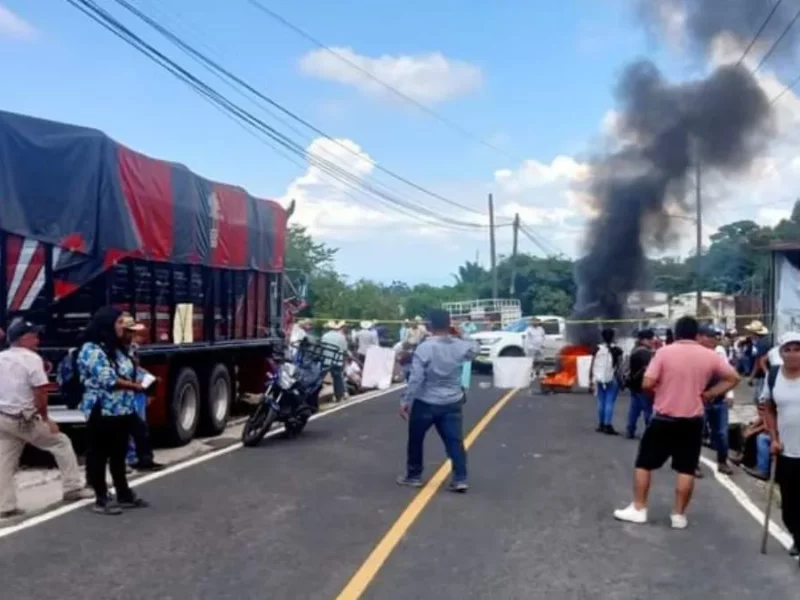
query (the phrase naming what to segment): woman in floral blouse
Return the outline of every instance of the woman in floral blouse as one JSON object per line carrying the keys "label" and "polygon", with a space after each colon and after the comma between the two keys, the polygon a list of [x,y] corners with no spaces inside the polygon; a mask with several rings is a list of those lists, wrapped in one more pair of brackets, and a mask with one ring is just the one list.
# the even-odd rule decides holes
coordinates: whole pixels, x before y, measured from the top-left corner
{"label": "woman in floral blouse", "polygon": [[[125,332],[125,320],[122,312],[112,307],[104,307],[96,312],[84,333],[77,357],[77,370],[84,390],[79,408],[87,417],[87,445],[86,468],[88,482],[94,490],[96,498],[94,510],[100,514],[119,515],[122,508],[137,508],[146,506],[145,502],[136,496],[128,484],[126,472],[126,456],[129,438],[135,413],[135,394],[144,390],[141,384],[137,383],[136,368],[123,343]],[[110,470],[116,493],[116,503],[109,498],[105,475],[107,465]]]}

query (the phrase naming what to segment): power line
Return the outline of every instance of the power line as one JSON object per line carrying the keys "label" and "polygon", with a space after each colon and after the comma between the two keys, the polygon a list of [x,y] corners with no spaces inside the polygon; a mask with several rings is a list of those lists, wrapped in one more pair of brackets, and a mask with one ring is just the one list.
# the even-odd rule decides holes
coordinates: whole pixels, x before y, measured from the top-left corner
{"label": "power line", "polygon": [[[441,222],[452,228],[481,228],[477,224],[458,221],[441,215],[423,207],[392,197],[377,189],[337,165],[313,155],[279,132],[228,99],[210,86],[145,42],[92,0],[67,0],[70,4],[171,73],[211,103],[246,124],[258,130],[272,141],[268,144],[275,150],[274,143],[294,154],[304,157],[309,162],[333,178],[352,187],[360,188],[391,208],[430,225],[441,226]],[[426,217],[440,222],[432,223]]]}
{"label": "power line", "polygon": [[[363,156],[303,118],[263,93],[186,42],[169,29],[165,27],[126,0],[113,0],[118,4],[161,34],[187,54],[210,69],[240,86],[292,119],[345,150],[363,160]],[[483,212],[459,203],[427,189],[416,183],[371,160],[374,167],[380,171],[420,192],[450,205],[475,214],[486,216]]]}
{"label": "power line", "polygon": [[764,55],[752,72],[754,74],[764,65],[783,39],[789,32],[800,17],[800,10],[798,10],[794,17],[787,25],[780,35],[773,43],[766,53]]}
{"label": "power line", "polygon": [[771,10],[743,53],[740,59],[737,61],[737,65],[741,64],[747,56],[761,35],[781,4],[783,0],[778,0],[773,6]]}
{"label": "power line", "polygon": [[771,100],[769,104],[773,105],[779,100],[787,93],[795,87],[800,81],[800,75],[799,75],[783,88],[781,92],[780,92]]}
{"label": "power line", "polygon": [[247,0],[250,4],[278,23],[291,30],[311,43],[362,74],[397,96],[440,122],[463,137],[514,160],[519,159],[468,130],[457,123],[445,117],[428,106],[398,89],[327,45],[314,36],[257,0]]}

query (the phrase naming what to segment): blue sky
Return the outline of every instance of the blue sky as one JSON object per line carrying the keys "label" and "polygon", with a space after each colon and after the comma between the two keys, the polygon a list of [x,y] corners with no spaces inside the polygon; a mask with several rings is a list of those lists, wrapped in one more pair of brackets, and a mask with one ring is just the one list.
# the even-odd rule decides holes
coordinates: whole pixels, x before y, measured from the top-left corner
{"label": "blue sky", "polygon": [[[365,176],[379,176],[368,166],[349,165],[359,152],[427,188],[483,211],[486,192],[494,191],[501,215],[520,210],[524,221],[550,245],[571,254],[577,251],[584,215],[565,192],[581,159],[594,149],[613,102],[613,84],[620,69],[633,58],[650,55],[673,76],[687,70],[646,37],[625,0],[565,0],[559,3],[506,0],[484,3],[453,0],[261,1],[330,46],[347,49],[357,61],[389,57],[375,64],[398,87],[417,95],[438,113],[497,147],[496,151],[471,142],[409,104],[367,88],[340,60],[320,55],[311,44],[261,13],[245,0],[131,0],[251,84],[355,150],[341,158],[343,166]],[[282,159],[165,72],[61,0],[0,0],[0,59],[4,109],[97,127],[138,151],[184,163],[204,176],[241,185],[256,195],[277,199],[298,198],[298,217],[322,238],[340,248],[338,267],[352,277],[444,283],[464,260],[489,257],[486,233],[462,233],[427,227],[423,232],[384,208],[360,205],[306,169]],[[209,81],[215,81],[122,10],[112,12]],[[465,219],[457,209],[393,183],[407,197],[443,214]],[[444,70],[433,81],[420,78],[433,53],[440,53]],[[499,235],[499,252],[509,251],[507,228]],[[317,135],[292,136],[306,147]],[[116,9],[111,0],[96,0],[105,7]],[[523,250],[536,251],[530,242],[522,241]]]}

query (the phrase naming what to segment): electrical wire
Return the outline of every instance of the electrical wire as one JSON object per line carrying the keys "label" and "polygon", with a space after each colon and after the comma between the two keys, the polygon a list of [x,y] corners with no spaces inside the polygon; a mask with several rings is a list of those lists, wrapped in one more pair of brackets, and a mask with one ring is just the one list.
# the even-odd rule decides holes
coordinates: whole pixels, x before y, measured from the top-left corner
{"label": "electrical wire", "polygon": [[766,53],[764,54],[759,62],[752,72],[754,75],[763,66],[777,48],[780,43],[792,28],[800,17],[800,8],[793,18],[787,25],[783,31],[773,43]]}
{"label": "electrical wire", "polygon": [[92,0],[65,0],[70,4],[174,75],[206,99],[242,122],[260,131],[271,141],[270,146],[274,148],[274,143],[294,154],[299,155],[331,177],[347,185],[360,188],[391,208],[413,217],[429,225],[440,226],[444,224],[452,228],[470,229],[481,228],[478,224],[458,221],[444,216],[417,205],[394,198],[382,192],[335,164],[313,155],[273,128],[229,100],[210,86],[145,42]]}
{"label": "electrical wire", "polygon": [[392,93],[440,122],[466,139],[490,149],[516,161],[520,159],[494,145],[455,122],[445,117],[428,106],[398,89],[327,45],[311,34],[257,0],[247,0],[250,4],[278,23],[287,28],[350,67],[356,70]]}
{"label": "electrical wire", "polygon": [[[189,44],[178,36],[172,31],[162,25],[126,0],[113,0],[119,5],[154,29],[187,54],[210,69],[240,86],[292,119],[362,160],[363,156],[345,144],[341,142],[263,93]],[[457,208],[483,216],[485,213],[464,205],[431,191],[416,183],[371,160],[373,166],[380,171],[420,192]]]}
{"label": "electrical wire", "polygon": [[781,4],[783,0],[778,0],[773,6],[771,10],[743,53],[739,60],[737,61],[737,65],[741,65],[741,64],[747,56],[763,32]]}

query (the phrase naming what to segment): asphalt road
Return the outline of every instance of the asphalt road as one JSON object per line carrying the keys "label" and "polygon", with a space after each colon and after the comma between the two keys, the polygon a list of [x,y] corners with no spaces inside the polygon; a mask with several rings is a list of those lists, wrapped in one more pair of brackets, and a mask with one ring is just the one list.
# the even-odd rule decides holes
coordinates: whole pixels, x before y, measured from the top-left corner
{"label": "asphalt road", "polygon": [[[477,438],[469,455],[472,488],[466,496],[435,492],[368,586],[363,598],[511,598],[686,599],[711,597],[797,599],[800,586],[798,566],[773,542],[769,556],[758,555],[760,527],[712,477],[699,482],[687,531],[668,529],[671,475],[660,472],[652,497],[651,525],[639,526],[616,523],[610,513],[628,500],[635,443],[594,433],[594,401],[584,395],[532,396],[523,391],[514,396]],[[396,413],[397,393],[348,408],[314,422],[299,440],[269,439],[260,448],[239,450],[158,479],[138,489],[154,506],[116,518],[98,516],[82,509],[0,540],[0,598],[17,600],[108,599],[336,598],[419,491],[396,487],[393,479],[402,470],[405,430]],[[466,408],[466,429],[470,429],[504,392],[474,388]],[[430,476],[444,459],[439,441],[431,431],[426,460]]]}

